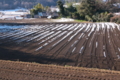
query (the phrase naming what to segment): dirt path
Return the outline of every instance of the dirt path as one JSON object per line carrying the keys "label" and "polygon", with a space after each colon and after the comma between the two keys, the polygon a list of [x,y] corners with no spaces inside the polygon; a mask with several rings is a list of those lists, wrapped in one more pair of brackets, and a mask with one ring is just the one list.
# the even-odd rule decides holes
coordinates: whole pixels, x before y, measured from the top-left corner
{"label": "dirt path", "polygon": [[67,67],[66,65],[66,67],[51,65],[46,65],[34,63],[23,62],[19,62],[9,61],[0,60],[0,80],[119,80],[120,76],[119,77],[120,73],[120,72],[116,71],[103,70],[97,69],[84,68],[72,67]]}

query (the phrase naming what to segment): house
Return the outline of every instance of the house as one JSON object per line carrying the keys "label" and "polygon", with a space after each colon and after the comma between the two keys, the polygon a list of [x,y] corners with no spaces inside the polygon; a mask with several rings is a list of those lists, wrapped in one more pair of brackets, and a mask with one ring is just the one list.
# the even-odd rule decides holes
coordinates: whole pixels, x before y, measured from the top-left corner
{"label": "house", "polygon": [[46,18],[58,18],[59,16],[58,12],[51,12],[46,14],[49,16]]}
{"label": "house", "polygon": [[39,18],[39,15],[34,15],[34,18]]}
{"label": "house", "polygon": [[57,7],[50,7],[51,12],[60,12],[60,9]]}
{"label": "house", "polygon": [[52,12],[54,13],[51,13],[51,17],[54,18],[58,18],[59,16],[60,15],[56,12]]}
{"label": "house", "polygon": [[40,18],[47,18],[48,16],[49,15],[45,12],[39,12],[38,14]]}
{"label": "house", "polygon": [[49,13],[45,12],[39,12],[38,14],[40,18],[56,18],[60,15],[56,12],[47,12]]}

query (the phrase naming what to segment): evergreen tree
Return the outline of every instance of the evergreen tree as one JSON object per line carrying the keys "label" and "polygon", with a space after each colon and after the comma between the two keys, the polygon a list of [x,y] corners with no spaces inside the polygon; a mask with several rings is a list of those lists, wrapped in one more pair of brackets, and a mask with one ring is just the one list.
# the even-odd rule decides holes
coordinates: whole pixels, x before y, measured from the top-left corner
{"label": "evergreen tree", "polygon": [[44,11],[44,8],[42,4],[39,3],[33,7],[34,8],[30,10],[32,16],[33,16],[39,13],[40,12]]}
{"label": "evergreen tree", "polygon": [[63,2],[60,0],[57,2],[58,8],[59,6],[61,16],[65,16],[65,10],[63,6]]}
{"label": "evergreen tree", "polygon": [[44,9],[43,5],[39,3],[35,6],[34,5],[34,9],[38,12],[42,12]]}

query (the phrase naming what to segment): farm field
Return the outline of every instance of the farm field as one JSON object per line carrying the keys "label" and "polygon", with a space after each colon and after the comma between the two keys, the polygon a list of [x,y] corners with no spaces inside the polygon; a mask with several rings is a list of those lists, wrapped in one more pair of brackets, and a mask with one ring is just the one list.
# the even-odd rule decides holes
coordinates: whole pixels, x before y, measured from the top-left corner
{"label": "farm field", "polygon": [[8,61],[0,60],[0,80],[119,80],[120,76],[119,77],[120,73],[119,71],[104,70],[102,69],[83,68],[81,67],[77,68],[79,67],[75,67],[65,66],[67,67],[62,66],[50,65],[45,65],[36,63],[20,62]]}
{"label": "farm field", "polygon": [[66,24],[68,23],[53,24],[49,24],[45,23],[47,24],[33,25],[0,25],[0,59],[3,60],[21,61],[34,62],[45,64],[67,65],[72,66],[85,67],[92,68],[96,68],[112,70],[120,70],[120,25],[113,23],[72,23]]}

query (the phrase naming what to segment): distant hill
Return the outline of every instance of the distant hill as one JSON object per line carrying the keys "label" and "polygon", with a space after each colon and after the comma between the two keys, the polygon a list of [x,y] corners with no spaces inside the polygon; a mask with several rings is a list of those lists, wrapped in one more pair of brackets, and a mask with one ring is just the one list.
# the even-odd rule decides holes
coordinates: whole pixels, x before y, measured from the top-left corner
{"label": "distant hill", "polygon": [[12,9],[20,7],[25,8],[29,8],[27,9],[31,8],[38,3],[40,3],[44,5],[45,6],[56,6],[56,2],[59,0],[0,0],[0,9]]}

